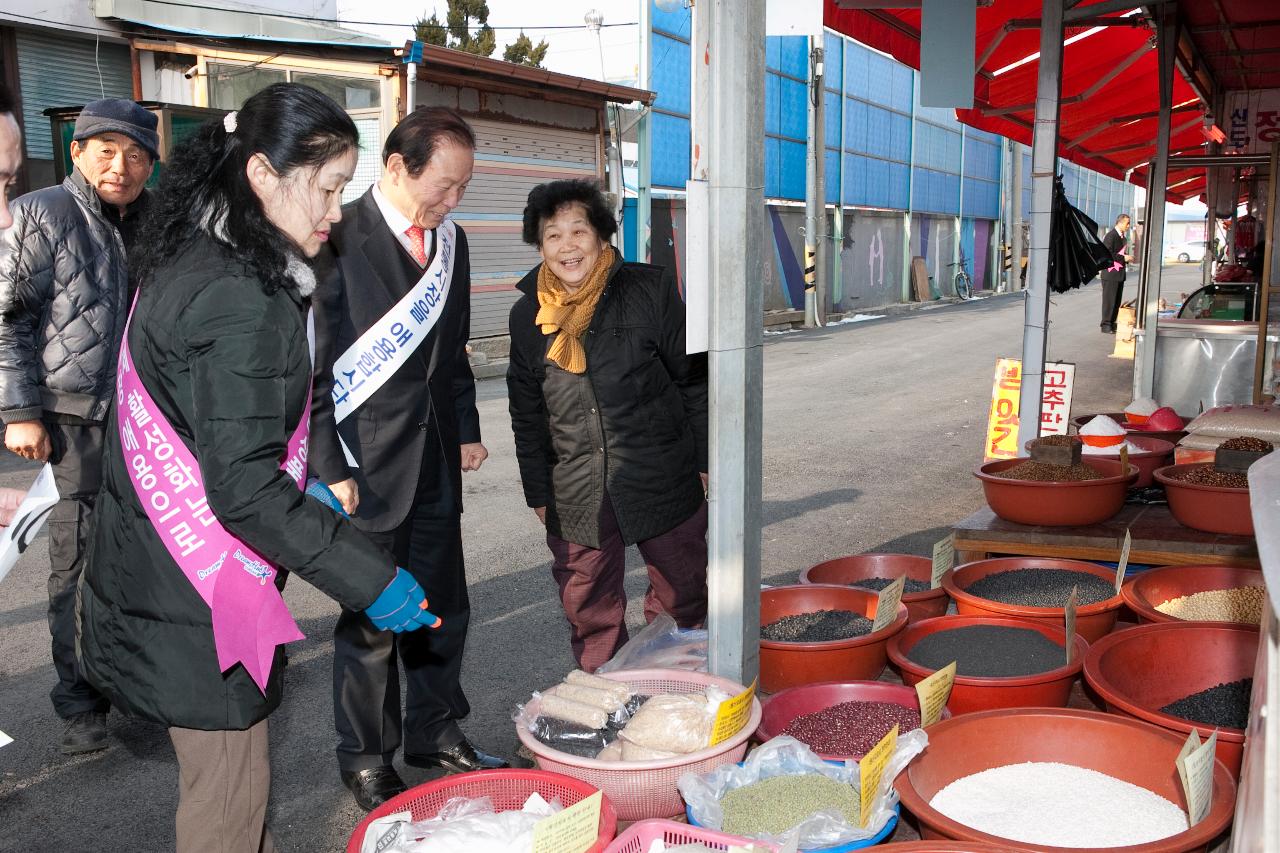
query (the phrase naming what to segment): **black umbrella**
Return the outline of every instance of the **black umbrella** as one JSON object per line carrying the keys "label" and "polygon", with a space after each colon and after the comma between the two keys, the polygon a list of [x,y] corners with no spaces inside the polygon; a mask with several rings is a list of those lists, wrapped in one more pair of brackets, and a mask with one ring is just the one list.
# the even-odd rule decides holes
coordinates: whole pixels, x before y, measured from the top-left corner
{"label": "black umbrella", "polygon": [[1053,209],[1051,219],[1048,283],[1053,292],[1062,293],[1088,283],[1101,271],[1109,268],[1115,259],[1097,235],[1098,226],[1092,219],[1070,204],[1066,197],[1061,177],[1055,180]]}

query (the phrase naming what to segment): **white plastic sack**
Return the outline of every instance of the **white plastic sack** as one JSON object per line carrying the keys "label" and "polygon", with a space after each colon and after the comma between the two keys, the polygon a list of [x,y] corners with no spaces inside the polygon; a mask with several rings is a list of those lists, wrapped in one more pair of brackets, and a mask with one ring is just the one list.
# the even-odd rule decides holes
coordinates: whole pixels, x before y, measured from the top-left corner
{"label": "white plastic sack", "polygon": [[473,798],[458,797],[449,800],[435,817],[421,821],[412,821],[409,811],[397,813],[373,821],[367,829],[361,847],[361,853],[516,853],[532,850],[534,826],[539,820],[563,810],[558,800],[548,803],[537,793],[532,793],[520,810],[496,812],[490,797]]}
{"label": "white plastic sack", "polygon": [[[859,788],[859,765],[851,759],[840,765],[824,761],[802,742],[786,736],[778,736],[753,750],[742,765],[725,765],[707,774],[686,773],[678,780],[678,787],[696,822],[706,828],[722,831],[723,811],[720,801],[728,791],[776,776],[818,773]],[[835,810],[818,811],[783,836],[761,835],[760,840],[783,844],[794,841],[801,848],[828,847],[871,838],[884,828],[898,802],[898,796],[892,785],[894,778],[927,746],[928,738],[924,730],[917,729],[900,736],[884,773],[865,828],[854,826]]]}
{"label": "white plastic sack", "polygon": [[1197,416],[1186,428],[1189,433],[1202,436],[1216,436],[1227,438],[1242,436],[1251,436],[1275,443],[1280,443],[1280,406],[1270,405],[1225,405],[1209,409]]}
{"label": "white plastic sack", "polygon": [[661,613],[648,625],[632,638],[608,661],[596,670],[597,673],[642,669],[678,669],[688,671],[706,672],[708,634],[705,629],[680,629],[668,614]]}

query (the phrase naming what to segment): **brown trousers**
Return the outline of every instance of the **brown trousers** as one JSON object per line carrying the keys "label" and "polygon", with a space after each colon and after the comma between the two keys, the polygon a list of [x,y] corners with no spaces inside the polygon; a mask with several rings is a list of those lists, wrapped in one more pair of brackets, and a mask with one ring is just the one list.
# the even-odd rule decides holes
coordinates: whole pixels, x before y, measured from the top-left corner
{"label": "brown trousers", "polygon": [[267,720],[263,719],[246,731],[206,731],[172,727],[168,730],[176,752],[179,766],[179,799],[176,817],[177,853],[271,853],[275,850],[271,834],[265,825],[270,779]]}
{"label": "brown trousers", "polygon": [[[580,667],[590,673],[611,658],[629,638],[625,623],[626,599],[624,588],[626,551],[611,504],[606,496],[599,518],[600,549],[584,546],[547,534],[547,540],[554,557],[552,571],[558,584],[563,608],[571,626],[571,649]],[[644,605],[646,621],[652,621],[659,612],[667,612],[681,628],[700,627],[705,621],[707,610],[707,506],[704,502],[692,516],[670,531],[637,544],[647,566],[649,583]]]}

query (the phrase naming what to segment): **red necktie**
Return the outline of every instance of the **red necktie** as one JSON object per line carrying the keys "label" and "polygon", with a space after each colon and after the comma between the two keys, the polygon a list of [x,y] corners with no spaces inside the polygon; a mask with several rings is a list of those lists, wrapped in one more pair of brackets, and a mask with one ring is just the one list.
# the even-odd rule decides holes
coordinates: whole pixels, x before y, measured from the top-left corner
{"label": "red necktie", "polygon": [[411,254],[420,266],[425,266],[427,262],[427,257],[425,249],[425,233],[423,228],[412,224],[405,232],[409,239],[410,243],[409,249]]}

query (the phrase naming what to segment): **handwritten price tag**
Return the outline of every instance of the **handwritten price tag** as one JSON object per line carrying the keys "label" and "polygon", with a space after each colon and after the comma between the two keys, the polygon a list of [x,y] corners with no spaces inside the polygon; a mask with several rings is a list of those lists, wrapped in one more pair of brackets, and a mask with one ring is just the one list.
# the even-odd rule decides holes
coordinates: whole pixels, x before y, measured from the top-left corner
{"label": "handwritten price tag", "polygon": [[877,632],[892,625],[897,617],[899,607],[905,586],[906,575],[898,577],[895,581],[879,592],[876,614],[873,622],[872,633]]}
{"label": "handwritten price tag", "polygon": [[583,853],[596,843],[598,837],[602,794],[598,792],[554,815],[542,819],[535,824],[532,848],[533,853]]}
{"label": "handwritten price tag", "polygon": [[1213,795],[1213,777],[1217,733],[1216,729],[1202,745],[1199,741],[1198,732],[1193,729],[1177,758],[1176,762],[1179,775],[1184,787],[1188,808],[1189,825],[1194,826],[1206,817],[1211,807]]}
{"label": "handwritten price tag", "polygon": [[940,586],[943,576],[954,567],[955,558],[954,533],[933,545],[931,588],[936,588]]}
{"label": "handwritten price tag", "polygon": [[894,752],[899,732],[899,727],[896,723],[891,730],[859,761],[860,790],[859,826],[866,827],[872,806],[877,795],[885,769]]}
{"label": "handwritten price tag", "polygon": [[957,670],[957,662],[953,661],[945,667],[935,672],[915,685],[921,711],[921,728],[925,728],[939,721],[953,686]]}
{"label": "handwritten price tag", "polygon": [[753,681],[752,685],[736,696],[722,702],[719,707],[713,724],[710,745],[714,746],[732,737],[740,731],[749,718],[757,682]]}
{"label": "handwritten price tag", "polygon": [[1120,593],[1124,581],[1130,555],[1132,540],[1130,530],[1126,529],[1125,537],[1122,546],[1119,560],[1116,571],[1115,586],[1116,595]]}

